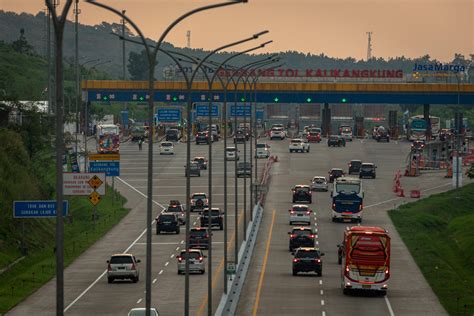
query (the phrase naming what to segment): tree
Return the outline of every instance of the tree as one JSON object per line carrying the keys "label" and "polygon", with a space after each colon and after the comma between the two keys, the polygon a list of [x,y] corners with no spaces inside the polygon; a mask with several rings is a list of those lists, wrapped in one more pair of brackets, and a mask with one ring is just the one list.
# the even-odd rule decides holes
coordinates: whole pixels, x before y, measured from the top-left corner
{"label": "tree", "polygon": [[145,49],[140,52],[142,53],[136,53],[132,51],[129,55],[127,68],[131,76],[131,80],[147,80],[148,76],[148,60]]}
{"label": "tree", "polygon": [[15,51],[24,54],[32,55],[34,52],[33,46],[28,43],[24,34],[25,32],[23,28],[21,28],[20,31],[20,35],[19,39],[13,42],[12,41],[12,46]]}
{"label": "tree", "polygon": [[468,177],[471,179],[474,179],[474,164],[471,164],[469,169],[467,170],[466,175]]}

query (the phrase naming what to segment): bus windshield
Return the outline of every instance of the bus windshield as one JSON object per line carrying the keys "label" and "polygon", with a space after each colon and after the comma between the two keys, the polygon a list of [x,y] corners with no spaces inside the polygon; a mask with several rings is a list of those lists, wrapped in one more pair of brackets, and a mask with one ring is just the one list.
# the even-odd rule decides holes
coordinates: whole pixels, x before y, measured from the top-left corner
{"label": "bus windshield", "polygon": [[352,192],[357,194],[360,193],[360,184],[358,183],[337,183],[336,186],[336,192],[341,193],[341,192],[346,193],[350,193]]}

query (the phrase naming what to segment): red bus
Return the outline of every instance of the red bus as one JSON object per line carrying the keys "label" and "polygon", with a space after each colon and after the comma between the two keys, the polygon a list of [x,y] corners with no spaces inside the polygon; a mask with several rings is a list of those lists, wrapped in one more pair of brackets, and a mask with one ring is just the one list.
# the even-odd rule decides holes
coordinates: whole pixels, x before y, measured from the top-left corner
{"label": "red bus", "polygon": [[390,237],[385,229],[379,227],[361,226],[346,227],[344,234],[344,239],[342,244],[338,245],[338,250],[339,264],[342,264],[341,275],[341,285],[344,294],[348,294],[352,291],[376,291],[385,296],[388,288],[388,281],[390,277]]}

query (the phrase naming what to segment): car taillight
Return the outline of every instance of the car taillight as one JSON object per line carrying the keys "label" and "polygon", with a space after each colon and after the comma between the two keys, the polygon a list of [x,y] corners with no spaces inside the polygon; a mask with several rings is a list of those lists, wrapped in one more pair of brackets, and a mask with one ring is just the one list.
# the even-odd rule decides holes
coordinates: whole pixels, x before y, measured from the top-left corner
{"label": "car taillight", "polygon": [[132,263],[131,270],[136,270],[136,268],[135,263]]}
{"label": "car taillight", "polygon": [[349,270],[349,266],[346,266],[345,270],[347,271],[345,272],[349,272],[350,268]]}
{"label": "car taillight", "polygon": [[107,270],[109,271],[112,271],[111,265],[109,263],[108,266]]}
{"label": "car taillight", "polygon": [[309,215],[310,215],[311,211],[307,211],[306,214]]}
{"label": "car taillight", "polygon": [[294,257],[293,262],[296,263],[300,261],[300,259],[295,258]]}
{"label": "car taillight", "polygon": [[179,256],[177,258],[179,262],[182,262],[182,258],[183,257]]}
{"label": "car taillight", "polygon": [[316,259],[314,260],[316,263],[320,263],[322,261],[320,259]]}
{"label": "car taillight", "polygon": [[336,205],[334,202],[332,205],[332,209],[335,210],[336,206]]}
{"label": "car taillight", "polygon": [[291,234],[290,236],[291,238],[295,238],[296,236],[296,234]]}
{"label": "car taillight", "polygon": [[203,261],[203,257],[201,255],[199,258],[200,263],[201,262]]}
{"label": "car taillight", "polygon": [[209,235],[207,234],[203,236],[206,238],[209,238]]}
{"label": "car taillight", "polygon": [[291,211],[290,214],[295,214],[296,212],[295,211]]}
{"label": "car taillight", "polygon": [[359,207],[359,211],[361,211],[363,208],[363,204],[361,203]]}
{"label": "car taillight", "polygon": [[389,272],[389,270],[388,267],[385,271],[385,275],[386,273],[388,276]]}
{"label": "car taillight", "polygon": [[316,235],[312,234],[311,233],[310,238],[315,238],[315,236]]}

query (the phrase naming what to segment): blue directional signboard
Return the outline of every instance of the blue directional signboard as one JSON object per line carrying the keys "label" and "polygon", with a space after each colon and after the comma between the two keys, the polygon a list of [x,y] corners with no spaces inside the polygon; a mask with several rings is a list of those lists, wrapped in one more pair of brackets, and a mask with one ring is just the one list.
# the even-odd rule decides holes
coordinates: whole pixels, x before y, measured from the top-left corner
{"label": "blue directional signboard", "polygon": [[[209,110],[209,106],[207,105],[196,105],[196,116],[201,117],[208,117],[209,113],[208,108]],[[212,105],[211,113],[212,117],[218,117],[219,115],[219,110],[218,105]]]}
{"label": "blue directional signboard", "polygon": [[264,110],[262,109],[257,109],[256,112],[256,118],[258,122],[260,120],[261,123],[264,119]]}
{"label": "blue directional signboard", "polygon": [[157,118],[158,122],[176,122],[181,120],[181,110],[179,109],[157,109]]}
{"label": "blue directional signboard", "polygon": [[89,171],[92,173],[105,173],[107,177],[108,176],[120,176],[120,161],[90,161],[89,166]]}
{"label": "blue directional signboard", "polygon": [[231,108],[230,114],[233,118],[234,116],[241,117],[250,117],[251,115],[251,106],[249,105],[236,105],[238,106],[232,105]]}
{"label": "blue directional signboard", "polygon": [[[56,201],[52,200],[42,200],[38,201],[13,201],[13,218],[39,218],[56,217],[57,212],[57,205]],[[68,201],[64,199],[63,204],[63,216],[67,216],[68,212]]]}

